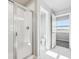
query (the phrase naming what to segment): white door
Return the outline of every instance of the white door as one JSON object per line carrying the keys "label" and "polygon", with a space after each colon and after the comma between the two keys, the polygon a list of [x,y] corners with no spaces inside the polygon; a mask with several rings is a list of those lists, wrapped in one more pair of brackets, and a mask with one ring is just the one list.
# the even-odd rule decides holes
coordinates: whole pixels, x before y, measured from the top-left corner
{"label": "white door", "polygon": [[15,38],[13,39],[15,39],[14,43],[15,45],[15,49],[16,59],[23,59],[28,57],[26,56],[32,55],[32,12],[28,11],[26,11],[26,10],[19,7],[15,5],[14,10],[14,26]]}

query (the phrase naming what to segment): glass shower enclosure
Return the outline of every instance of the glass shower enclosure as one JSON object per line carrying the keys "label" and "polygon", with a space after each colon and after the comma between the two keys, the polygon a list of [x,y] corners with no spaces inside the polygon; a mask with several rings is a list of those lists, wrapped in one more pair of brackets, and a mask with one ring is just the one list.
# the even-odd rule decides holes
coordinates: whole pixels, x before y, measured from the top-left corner
{"label": "glass shower enclosure", "polygon": [[9,9],[9,19],[8,23],[9,21],[8,27],[9,25],[9,31],[8,29],[9,35],[9,59],[25,59],[32,55],[32,21],[33,17],[32,19],[33,15],[33,12],[30,10],[25,8],[19,4],[18,3],[9,1],[9,7],[8,5]]}

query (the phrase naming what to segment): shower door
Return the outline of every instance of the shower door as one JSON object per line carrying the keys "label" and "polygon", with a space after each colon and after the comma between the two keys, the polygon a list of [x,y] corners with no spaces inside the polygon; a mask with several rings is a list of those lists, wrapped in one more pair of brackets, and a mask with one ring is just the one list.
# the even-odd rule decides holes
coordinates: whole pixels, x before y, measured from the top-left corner
{"label": "shower door", "polygon": [[15,58],[13,59],[25,59],[29,56],[32,55],[32,12],[28,10],[27,12],[27,10],[20,7],[21,6],[14,5],[14,50],[15,54],[14,52],[15,57],[14,55]]}

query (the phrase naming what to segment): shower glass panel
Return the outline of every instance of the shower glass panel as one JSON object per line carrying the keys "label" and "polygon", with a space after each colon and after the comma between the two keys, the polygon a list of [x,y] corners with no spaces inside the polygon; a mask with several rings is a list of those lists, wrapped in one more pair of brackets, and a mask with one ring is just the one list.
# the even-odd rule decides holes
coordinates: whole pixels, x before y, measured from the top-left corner
{"label": "shower glass panel", "polygon": [[15,57],[14,55],[15,59],[26,59],[27,57],[32,55],[32,12],[29,10],[22,8],[22,6],[20,7],[19,5],[15,4],[14,5],[14,53]]}
{"label": "shower glass panel", "polygon": [[8,3],[8,43],[9,41],[8,46],[8,59],[13,59],[13,3],[9,2]]}
{"label": "shower glass panel", "polygon": [[41,34],[40,47],[42,49],[46,49],[46,14],[45,13],[41,11],[40,13],[41,23],[40,25],[41,29],[40,30]]}

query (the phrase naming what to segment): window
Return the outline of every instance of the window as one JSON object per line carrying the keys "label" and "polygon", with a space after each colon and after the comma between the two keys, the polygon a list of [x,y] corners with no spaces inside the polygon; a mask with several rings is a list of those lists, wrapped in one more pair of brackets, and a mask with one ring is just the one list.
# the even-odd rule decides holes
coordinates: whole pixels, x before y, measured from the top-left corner
{"label": "window", "polygon": [[59,29],[68,29],[70,25],[70,23],[69,16],[63,16],[65,17],[61,17],[57,18],[56,23],[56,28]]}

